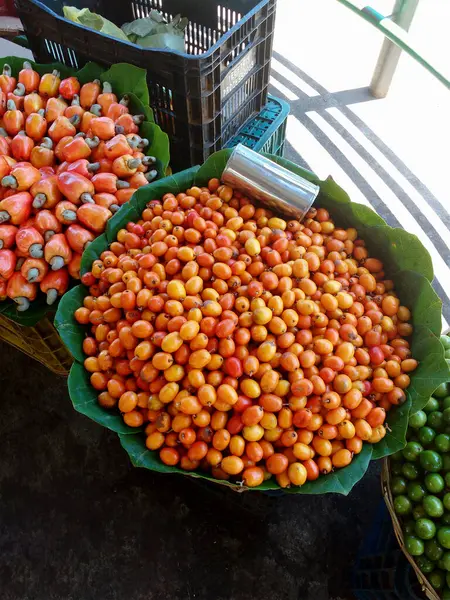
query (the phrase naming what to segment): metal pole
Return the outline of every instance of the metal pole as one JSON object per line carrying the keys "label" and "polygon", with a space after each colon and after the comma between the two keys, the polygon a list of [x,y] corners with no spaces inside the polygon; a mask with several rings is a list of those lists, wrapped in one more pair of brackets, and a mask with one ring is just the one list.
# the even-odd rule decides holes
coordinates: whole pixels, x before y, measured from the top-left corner
{"label": "metal pole", "polygon": [[[386,97],[396,70],[402,49],[385,37],[372,78],[370,89],[371,93],[377,98],[382,98]],[[404,30],[408,32],[414,16],[420,0],[396,0],[393,13],[391,20]]]}

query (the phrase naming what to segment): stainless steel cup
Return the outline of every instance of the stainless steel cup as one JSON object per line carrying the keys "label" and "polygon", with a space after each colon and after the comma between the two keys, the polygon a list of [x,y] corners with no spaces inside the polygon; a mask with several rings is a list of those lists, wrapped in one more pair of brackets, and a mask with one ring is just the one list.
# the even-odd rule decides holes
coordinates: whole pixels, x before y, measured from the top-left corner
{"label": "stainless steel cup", "polygon": [[234,149],[227,163],[222,175],[223,183],[241,191],[250,197],[275,212],[301,221],[309,210],[318,194],[320,187],[266,158],[241,144],[238,144]]}

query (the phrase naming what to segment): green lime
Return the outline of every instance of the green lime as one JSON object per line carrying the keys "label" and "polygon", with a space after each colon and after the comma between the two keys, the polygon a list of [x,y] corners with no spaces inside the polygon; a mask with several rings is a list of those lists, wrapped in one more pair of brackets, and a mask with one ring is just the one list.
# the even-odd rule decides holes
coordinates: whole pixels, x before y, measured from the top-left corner
{"label": "green lime", "polygon": [[430,413],[429,414],[427,420],[427,426],[431,427],[432,429],[439,430],[443,427],[444,423],[443,418],[443,413],[439,411],[434,411]]}
{"label": "green lime", "polygon": [[445,508],[450,511],[450,493],[446,493],[443,498],[443,503]]}
{"label": "green lime", "polygon": [[407,536],[405,540],[406,550],[413,556],[421,556],[424,552],[424,544],[422,540],[415,536]]}
{"label": "green lime", "polygon": [[430,473],[425,476],[424,483],[427,490],[433,494],[437,494],[443,491],[445,486],[445,483],[443,478],[440,474],[436,473]]}
{"label": "green lime", "polygon": [[425,495],[426,491],[424,487],[419,483],[414,481],[407,484],[407,495],[411,501],[416,503],[421,502]]}
{"label": "green lime", "polygon": [[407,522],[403,524],[403,531],[405,535],[413,535],[415,531],[415,521],[413,520],[408,520]]}
{"label": "green lime", "polygon": [[444,509],[442,501],[437,497],[432,495],[428,495],[423,500],[423,506],[425,510],[426,514],[432,517],[437,518],[441,517],[444,513]]}
{"label": "green lime", "polygon": [[390,460],[394,462],[396,462],[403,461],[403,457],[401,449],[392,455],[390,456]]}
{"label": "green lime", "polygon": [[439,405],[439,401],[435,398],[431,397],[425,407],[423,408],[424,412],[429,413],[434,411],[439,410],[440,406]]}
{"label": "green lime", "polygon": [[422,410],[417,412],[409,418],[409,425],[414,429],[418,429],[422,427],[426,424],[427,420],[427,414],[423,411]]}
{"label": "green lime", "polygon": [[438,399],[443,398],[449,395],[448,383],[442,383],[436,389],[433,393],[433,396]]}
{"label": "green lime", "polygon": [[416,461],[419,455],[423,450],[423,446],[417,442],[411,441],[407,443],[407,444],[403,450],[403,455],[405,459],[411,462]]}
{"label": "green lime", "polygon": [[[391,490],[394,496],[401,494],[405,494],[407,486],[407,481],[403,478],[397,476],[392,479],[391,484]],[[432,491],[434,490],[430,490],[428,491]]]}
{"label": "green lime", "polygon": [[447,472],[445,471],[450,471],[450,453],[446,453],[440,458],[442,458],[443,464],[442,471]]}
{"label": "green lime", "polygon": [[447,349],[444,354],[444,356],[446,359],[450,359],[450,349]]}
{"label": "green lime", "polygon": [[440,527],[437,532],[437,539],[439,543],[442,547],[446,549],[450,549],[450,526],[443,526],[445,527]]}
{"label": "green lime", "polygon": [[444,515],[441,517],[440,522],[441,524],[446,525],[450,525],[450,512],[444,512]]}
{"label": "green lime", "polygon": [[422,468],[430,472],[438,472],[441,470],[443,465],[441,456],[437,452],[430,450],[425,450],[420,453],[419,457]]}
{"label": "green lime", "polygon": [[436,448],[439,452],[445,453],[450,451],[450,435],[447,433],[439,433],[434,440],[434,444]]}
{"label": "green lime", "polygon": [[446,571],[450,571],[450,552],[448,551],[446,552],[445,552],[441,560],[442,562],[443,567]]}
{"label": "green lime", "polygon": [[416,521],[415,526],[415,534],[420,538],[424,540],[429,540],[434,537],[436,532],[436,528],[435,524],[432,520],[425,518],[421,518]]}
{"label": "green lime", "polygon": [[443,572],[439,570],[436,570],[429,574],[428,580],[434,589],[439,590],[444,586],[445,578],[445,576]]}
{"label": "green lime", "polygon": [[419,567],[422,573],[427,574],[432,572],[434,568],[434,563],[425,556],[423,555],[422,555],[418,557],[417,556],[416,563]]}
{"label": "green lime", "polygon": [[427,517],[427,514],[422,504],[419,504],[414,506],[412,514],[413,518],[416,520]]}
{"label": "green lime", "polygon": [[403,463],[397,462],[395,462],[391,464],[391,470],[392,474],[397,476],[402,474],[402,471]]}
{"label": "green lime", "polygon": [[445,588],[445,589],[441,591],[441,600],[450,600],[450,590],[449,588]]}
{"label": "green lime", "polygon": [[431,445],[436,435],[436,432],[431,428],[427,426],[424,426],[418,430],[418,438],[421,444],[425,446],[427,446]]}
{"label": "green lime", "polygon": [[430,540],[425,543],[425,554],[428,559],[434,562],[436,562],[443,556],[444,550],[440,545],[435,537],[434,539]]}
{"label": "green lime", "polygon": [[446,396],[446,397],[442,399],[441,404],[441,410],[443,411],[448,408],[450,408],[450,396]]}
{"label": "green lime", "polygon": [[450,349],[450,336],[444,334],[440,336],[440,340],[445,350],[446,350]]}
{"label": "green lime", "polygon": [[405,515],[411,512],[412,506],[411,502],[407,496],[403,495],[398,495],[394,500],[394,508],[396,513],[400,515]]}
{"label": "green lime", "polygon": [[443,419],[444,423],[449,424],[450,424],[450,407],[446,407],[443,411]]}
{"label": "green lime", "polygon": [[402,473],[406,479],[411,480],[417,479],[420,473],[419,469],[416,464],[412,463],[405,463],[402,467]]}

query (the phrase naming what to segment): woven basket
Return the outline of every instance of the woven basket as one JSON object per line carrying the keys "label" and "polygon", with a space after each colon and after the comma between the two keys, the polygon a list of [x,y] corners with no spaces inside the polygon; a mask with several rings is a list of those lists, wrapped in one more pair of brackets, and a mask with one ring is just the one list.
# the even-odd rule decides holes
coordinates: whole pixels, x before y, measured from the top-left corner
{"label": "woven basket", "polygon": [[67,376],[73,361],[70,353],[65,347],[54,326],[52,321],[47,316],[32,327],[26,327],[18,324],[10,320],[3,315],[0,315],[0,340],[5,341],[39,362],[56,374]]}
{"label": "woven basket", "polygon": [[422,591],[429,600],[441,600],[437,593],[420,570],[413,558],[407,551],[405,544],[402,528],[394,509],[393,497],[391,492],[390,479],[391,477],[390,472],[389,459],[385,458],[383,461],[381,478],[382,488],[382,493],[393,523],[394,532],[400,547],[407,559],[413,568],[422,587]]}

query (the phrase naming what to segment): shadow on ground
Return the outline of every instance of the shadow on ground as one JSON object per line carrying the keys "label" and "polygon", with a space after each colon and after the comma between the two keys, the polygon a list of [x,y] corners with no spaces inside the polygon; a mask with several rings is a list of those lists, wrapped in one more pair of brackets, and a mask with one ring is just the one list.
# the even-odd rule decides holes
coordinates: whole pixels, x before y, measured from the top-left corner
{"label": "shadow on ground", "polygon": [[241,494],[195,482],[183,477],[159,475],[132,468],[115,435],[74,412],[69,400],[64,379],[53,375],[31,359],[1,343],[0,398],[0,585],[2,600],[189,600],[310,600],[349,598],[348,574],[359,543],[380,501],[379,472],[374,466],[348,498],[335,495],[271,498],[257,493]]}

